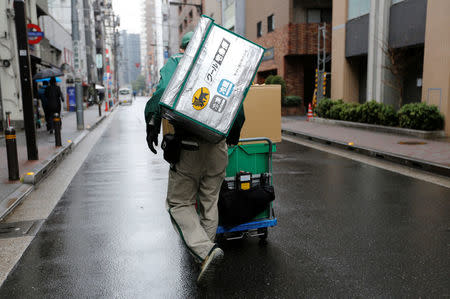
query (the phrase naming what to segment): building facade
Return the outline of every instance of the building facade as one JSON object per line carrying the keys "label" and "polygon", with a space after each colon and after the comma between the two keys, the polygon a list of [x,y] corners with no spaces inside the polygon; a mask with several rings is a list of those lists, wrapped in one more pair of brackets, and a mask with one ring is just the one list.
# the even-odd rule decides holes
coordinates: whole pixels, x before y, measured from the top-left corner
{"label": "building facade", "polygon": [[[46,0],[25,1],[27,18],[27,24],[33,24],[39,26],[44,35],[38,44],[29,44],[29,50],[32,76],[38,72],[46,68],[54,67],[62,69],[66,74],[65,78],[70,75],[73,69],[73,56],[71,35],[49,12],[49,7]],[[0,127],[5,128],[6,112],[10,112],[11,121],[12,125],[18,129],[23,128],[23,122],[22,96],[19,67],[19,63],[17,57],[17,38],[14,20],[14,12],[13,1],[0,1],[0,31],[7,33],[0,40],[2,47],[0,47],[0,58],[3,67],[0,67]],[[37,98],[37,92],[38,84],[33,82],[33,92],[34,98]],[[62,80],[60,85],[64,95],[66,88],[66,80]],[[62,106],[67,109],[67,104]],[[8,66],[4,66],[4,60]]]}
{"label": "building facade", "polygon": [[[352,102],[364,102],[372,99],[398,108],[404,104],[414,102],[424,102],[437,106],[446,119],[450,117],[449,91],[450,79],[450,38],[448,31],[450,20],[446,14],[450,9],[450,2],[445,0],[333,0],[332,86],[331,98]],[[445,129],[448,135],[450,131],[450,124],[447,120]]]}
{"label": "building facade", "polygon": [[119,79],[121,86],[130,85],[135,81],[137,77],[141,72],[142,67],[141,64],[141,48],[140,35],[138,34],[126,33],[128,32],[124,30],[120,32],[120,47],[121,53],[119,63]]}
{"label": "building facade", "polygon": [[[321,0],[317,1],[307,0],[282,0],[278,1],[264,0],[248,0],[244,1],[228,0],[205,0],[205,14],[215,19],[216,23],[245,37],[266,48],[266,52],[257,74],[256,83],[263,83],[269,75],[279,75],[285,79],[287,86],[287,95],[296,95],[301,97],[306,104],[312,101],[315,87],[315,74],[317,66],[318,40],[318,28],[325,23],[327,35],[325,49],[327,54],[331,54],[331,31],[332,1]],[[326,68],[330,69],[329,61]]]}

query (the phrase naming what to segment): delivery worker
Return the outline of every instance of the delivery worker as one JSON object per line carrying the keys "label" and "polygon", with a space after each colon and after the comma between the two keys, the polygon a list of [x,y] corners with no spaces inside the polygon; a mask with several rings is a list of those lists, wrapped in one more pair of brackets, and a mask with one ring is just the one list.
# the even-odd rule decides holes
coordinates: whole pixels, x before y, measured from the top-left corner
{"label": "delivery worker", "polygon": [[[217,204],[221,185],[225,177],[225,172],[228,162],[227,144],[234,145],[238,143],[241,129],[245,120],[242,107],[227,139],[215,144],[210,143],[174,124],[175,134],[181,138],[181,151],[179,162],[171,166],[169,173],[168,187],[166,205],[175,229],[196,261],[201,263],[201,269],[197,281],[198,285],[203,286],[212,279],[216,268],[223,259],[224,253],[214,242],[218,223],[218,213]],[[147,143],[151,151],[156,154],[154,145],[158,145],[158,135],[160,131],[161,118],[160,114],[159,101],[175,70],[194,32],[189,32],[183,36],[180,47],[180,53],[172,56],[160,71],[160,80],[156,90],[146,105],[145,112],[145,117],[147,125]],[[195,207],[198,197],[198,211]]]}

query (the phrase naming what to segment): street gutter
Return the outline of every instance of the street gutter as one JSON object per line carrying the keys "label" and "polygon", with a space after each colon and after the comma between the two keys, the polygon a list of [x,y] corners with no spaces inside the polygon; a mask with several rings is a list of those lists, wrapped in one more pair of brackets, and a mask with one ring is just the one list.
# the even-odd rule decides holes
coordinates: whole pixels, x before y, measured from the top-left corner
{"label": "street gutter", "polygon": [[69,153],[75,149],[78,144],[106,118],[109,117],[114,110],[119,105],[117,104],[110,109],[110,113],[107,115],[103,115],[97,119],[95,123],[90,127],[86,129],[76,138],[72,142],[57,149],[49,158],[38,165],[30,172],[21,178],[22,185],[21,183],[18,188],[5,198],[2,201],[0,198],[0,221],[4,219],[8,215],[33,191],[35,186],[49,175],[57,166],[62,161],[67,157]]}
{"label": "street gutter", "polygon": [[344,142],[334,140],[323,137],[316,136],[297,131],[291,130],[282,129],[282,133],[285,134],[300,137],[304,139],[316,142],[359,153],[364,155],[381,159],[399,164],[421,170],[448,177],[450,177],[450,167],[445,166],[430,162],[401,155],[394,154],[360,146],[350,145]]}

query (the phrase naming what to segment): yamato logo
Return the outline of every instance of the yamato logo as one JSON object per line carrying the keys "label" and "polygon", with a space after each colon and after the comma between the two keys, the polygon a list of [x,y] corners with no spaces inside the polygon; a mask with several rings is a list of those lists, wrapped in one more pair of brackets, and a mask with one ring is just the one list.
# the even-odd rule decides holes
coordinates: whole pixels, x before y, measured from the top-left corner
{"label": "yamato logo", "polygon": [[195,92],[193,97],[192,100],[192,104],[194,109],[198,110],[202,110],[208,104],[210,96],[210,91],[205,87],[201,87]]}

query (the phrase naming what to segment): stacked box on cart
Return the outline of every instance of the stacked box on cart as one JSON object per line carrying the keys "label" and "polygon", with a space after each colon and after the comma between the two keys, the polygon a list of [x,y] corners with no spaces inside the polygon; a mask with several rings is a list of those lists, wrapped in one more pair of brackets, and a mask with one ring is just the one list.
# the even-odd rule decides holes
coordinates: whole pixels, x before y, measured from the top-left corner
{"label": "stacked box on cart", "polygon": [[253,80],[262,58],[264,52],[264,48],[234,33],[219,26],[210,17],[202,16],[197,26],[186,50],[179,64],[160,101],[163,117],[174,123],[182,126],[193,133],[215,143],[225,138],[229,133],[248,90]]}

